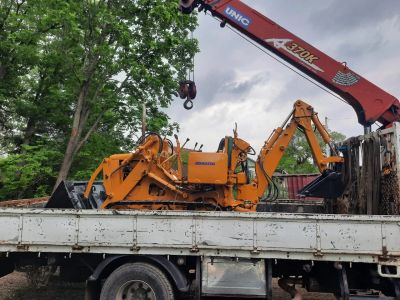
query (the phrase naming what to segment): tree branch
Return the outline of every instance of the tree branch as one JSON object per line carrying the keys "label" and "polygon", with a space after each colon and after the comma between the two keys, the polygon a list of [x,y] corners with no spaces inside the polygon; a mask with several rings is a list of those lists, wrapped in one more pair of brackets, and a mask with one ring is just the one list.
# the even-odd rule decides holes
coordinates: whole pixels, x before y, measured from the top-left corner
{"label": "tree branch", "polygon": [[86,142],[92,134],[99,124],[106,111],[103,111],[97,118],[91,127],[87,132],[83,138],[79,141],[76,147],[74,152],[74,156],[78,153],[81,148]]}
{"label": "tree branch", "polygon": [[5,15],[4,13],[4,18],[3,18],[1,23],[0,24],[0,30],[3,30],[5,23],[9,16],[13,5],[12,2],[7,9]]}
{"label": "tree branch", "polygon": [[125,86],[128,81],[131,77],[130,73],[129,75],[128,73],[127,75],[123,81],[121,83],[119,87],[116,91],[118,93],[120,93]]}
{"label": "tree branch", "polygon": [[[95,121],[91,128],[89,129],[84,138],[79,141],[74,152],[74,156],[75,156],[83,145],[88,139],[93,132],[97,127],[101,119],[104,115],[106,111],[105,109],[98,117]],[[90,110],[87,106],[83,108],[81,112],[82,116],[80,120],[80,125],[82,124],[86,124],[87,120],[90,114]],[[99,85],[96,89],[91,101],[89,102],[92,102],[98,97],[101,90],[103,89],[104,85]],[[84,125],[79,127],[78,134],[79,138],[82,134],[82,130],[83,132]],[[89,103],[87,101],[85,104]]]}
{"label": "tree branch", "polygon": [[6,69],[0,62],[0,80],[3,80],[6,74]]}
{"label": "tree branch", "polygon": [[22,7],[22,5],[27,1],[23,0],[19,2],[17,2],[16,14],[18,15],[21,7]]}

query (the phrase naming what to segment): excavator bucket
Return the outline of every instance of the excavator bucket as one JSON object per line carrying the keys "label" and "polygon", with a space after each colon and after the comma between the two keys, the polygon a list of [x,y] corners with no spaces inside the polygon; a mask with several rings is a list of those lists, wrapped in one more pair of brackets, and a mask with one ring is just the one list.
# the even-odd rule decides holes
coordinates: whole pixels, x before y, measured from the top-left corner
{"label": "excavator bucket", "polygon": [[46,208],[62,208],[85,209],[95,209],[99,208],[104,200],[105,196],[105,191],[103,186],[100,181],[93,184],[91,196],[88,200],[84,199],[83,195],[86,188],[87,182],[83,182],[75,181],[77,182],[62,181],[52,195],[46,204]]}
{"label": "excavator bucket", "polygon": [[342,180],[342,174],[338,172],[330,170],[326,170],[317,178],[310,183],[303,187],[299,192],[300,195],[307,197],[330,198],[335,198],[340,197],[343,193],[345,188],[344,184]]}

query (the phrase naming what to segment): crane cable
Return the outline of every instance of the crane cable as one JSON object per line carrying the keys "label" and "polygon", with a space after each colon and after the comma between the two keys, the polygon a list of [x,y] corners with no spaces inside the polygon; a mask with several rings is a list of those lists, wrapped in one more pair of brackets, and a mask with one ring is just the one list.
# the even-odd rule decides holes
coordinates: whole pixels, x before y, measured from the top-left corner
{"label": "crane cable", "polygon": [[[195,82],[195,52],[192,57],[192,81]],[[194,40],[194,32],[192,29],[191,34],[191,39],[193,43]]]}
{"label": "crane cable", "polygon": [[[327,93],[345,103],[348,104],[348,102],[343,99],[343,98],[324,87],[319,84],[307,76],[298,71],[291,66],[281,60],[272,54],[256,43],[238,31],[227,24],[228,29],[229,29],[243,39],[257,48],[276,61],[295,73]],[[219,19],[208,12],[205,13],[212,17],[212,18],[218,22],[221,23],[220,19]]]}

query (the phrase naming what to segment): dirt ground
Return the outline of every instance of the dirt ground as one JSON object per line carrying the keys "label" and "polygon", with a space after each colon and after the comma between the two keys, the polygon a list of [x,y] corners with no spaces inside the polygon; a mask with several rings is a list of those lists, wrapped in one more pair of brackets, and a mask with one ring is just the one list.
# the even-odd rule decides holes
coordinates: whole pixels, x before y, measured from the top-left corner
{"label": "dirt ground", "polygon": [[[15,272],[0,279],[0,300],[68,300],[72,299],[77,300],[84,299],[84,284],[74,284],[62,283],[54,281],[51,281],[48,286],[36,289],[30,286],[25,274],[20,272]],[[336,299],[332,295],[311,293],[305,294],[305,290],[301,290],[303,296],[303,300],[332,300]],[[273,291],[273,298],[277,300],[290,300],[289,296],[277,286],[275,281],[275,287]],[[211,300],[217,300],[215,299],[208,299]]]}
{"label": "dirt ground", "polygon": [[30,285],[27,278],[24,273],[19,272],[15,272],[4,277],[0,278],[0,300],[68,300],[72,299],[77,300],[84,299],[84,284],[68,284],[57,282],[50,282],[48,286],[41,288],[35,288]]}

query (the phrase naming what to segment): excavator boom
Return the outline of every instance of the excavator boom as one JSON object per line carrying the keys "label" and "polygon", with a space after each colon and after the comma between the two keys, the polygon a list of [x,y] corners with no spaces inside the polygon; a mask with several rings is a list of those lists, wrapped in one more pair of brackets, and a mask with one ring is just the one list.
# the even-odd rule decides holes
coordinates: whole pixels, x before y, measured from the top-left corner
{"label": "excavator boom", "polygon": [[[282,126],[275,129],[270,137],[265,143],[257,160],[256,167],[258,190],[258,195],[261,199],[270,182],[272,177],[297,130],[302,131],[306,138],[312,154],[315,165],[317,166],[322,175],[311,184],[312,188],[305,189],[301,194],[305,196],[309,196],[325,198],[334,198],[338,197],[342,194],[344,186],[341,182],[340,173],[336,172],[329,168],[330,165],[339,166],[344,162],[343,158],[339,156],[334,146],[333,142],[329,133],[321,123],[313,107],[299,99],[294,105],[293,110]],[[318,131],[323,143],[329,146],[332,156],[328,156],[322,152],[316,133]]]}
{"label": "excavator boom", "polygon": [[398,99],[383,90],[347,67],[346,63],[340,63],[277,24],[270,19],[238,0],[181,0],[181,10],[186,13],[190,13],[197,7],[201,10],[210,11],[212,15],[221,20],[221,26],[228,24],[252,40],[275,54],[330,90],[337,94],[353,107],[358,117],[359,123],[366,127],[378,122],[385,127],[396,121],[400,121],[400,103]]}

